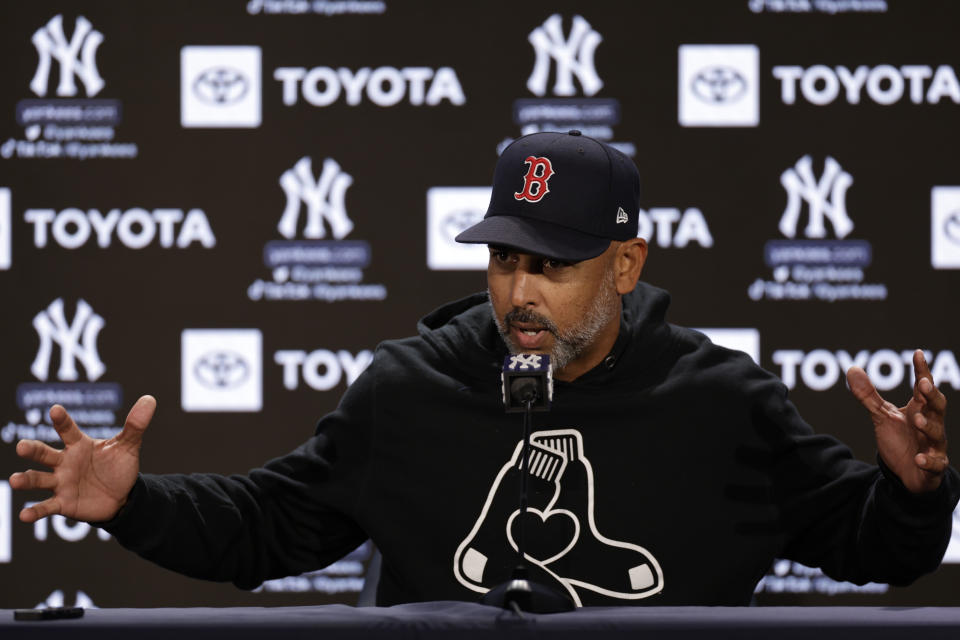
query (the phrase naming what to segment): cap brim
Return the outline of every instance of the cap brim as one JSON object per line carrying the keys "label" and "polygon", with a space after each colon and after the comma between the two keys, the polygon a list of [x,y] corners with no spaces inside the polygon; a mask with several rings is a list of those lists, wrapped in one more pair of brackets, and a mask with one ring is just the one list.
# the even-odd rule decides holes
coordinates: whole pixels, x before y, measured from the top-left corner
{"label": "cap brim", "polygon": [[498,215],[488,217],[457,235],[455,241],[462,243],[495,245],[515,249],[527,253],[571,262],[575,262],[594,258],[602,253],[610,246],[611,240],[591,235],[547,222],[513,216]]}

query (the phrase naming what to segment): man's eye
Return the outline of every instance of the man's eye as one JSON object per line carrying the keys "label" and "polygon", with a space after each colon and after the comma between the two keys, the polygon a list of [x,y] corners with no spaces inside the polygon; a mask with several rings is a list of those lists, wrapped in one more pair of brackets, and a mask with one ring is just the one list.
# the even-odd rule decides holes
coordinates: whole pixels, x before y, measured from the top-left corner
{"label": "man's eye", "polygon": [[491,254],[496,260],[504,262],[508,260],[510,256],[509,251],[505,250],[491,250]]}
{"label": "man's eye", "polygon": [[570,263],[555,259],[544,259],[543,263],[544,267],[554,270],[559,269],[566,267],[570,265]]}

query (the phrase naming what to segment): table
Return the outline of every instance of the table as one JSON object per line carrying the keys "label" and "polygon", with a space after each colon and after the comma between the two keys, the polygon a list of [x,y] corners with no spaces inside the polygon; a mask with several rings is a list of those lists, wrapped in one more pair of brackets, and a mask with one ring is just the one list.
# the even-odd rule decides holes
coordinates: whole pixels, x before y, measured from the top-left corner
{"label": "table", "polygon": [[89,640],[194,640],[213,638],[244,640],[267,638],[272,640],[361,638],[398,640],[410,638],[495,638],[516,639],[545,638],[588,638],[594,640],[633,638],[706,639],[729,638],[847,640],[861,639],[916,638],[923,640],[960,637],[960,608],[796,607],[600,607],[547,615],[524,614],[523,620],[512,613],[484,605],[461,602],[429,602],[386,607],[356,608],[344,605],[293,607],[91,609],[81,619],[31,622],[14,621],[12,610],[0,610],[0,636],[3,640],[28,639]]}

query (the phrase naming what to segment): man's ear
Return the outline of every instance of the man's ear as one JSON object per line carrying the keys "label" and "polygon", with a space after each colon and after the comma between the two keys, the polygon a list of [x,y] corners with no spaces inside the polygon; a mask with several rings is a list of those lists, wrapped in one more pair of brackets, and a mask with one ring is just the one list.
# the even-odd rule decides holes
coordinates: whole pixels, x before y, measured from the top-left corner
{"label": "man's ear", "polygon": [[630,292],[635,288],[640,276],[647,257],[648,248],[646,240],[640,238],[635,238],[622,242],[618,248],[614,265],[615,282],[618,293],[622,295]]}

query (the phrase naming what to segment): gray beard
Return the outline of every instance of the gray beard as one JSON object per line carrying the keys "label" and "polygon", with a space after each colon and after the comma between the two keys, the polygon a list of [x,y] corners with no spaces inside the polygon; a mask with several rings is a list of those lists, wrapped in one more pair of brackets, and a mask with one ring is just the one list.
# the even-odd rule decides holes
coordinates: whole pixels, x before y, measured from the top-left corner
{"label": "gray beard", "polygon": [[586,313],[577,324],[562,333],[553,322],[535,312],[524,309],[512,309],[503,320],[499,319],[490,300],[489,304],[492,316],[500,334],[509,351],[514,354],[522,352],[512,341],[506,327],[511,322],[532,322],[543,326],[555,336],[554,347],[549,353],[554,371],[562,370],[571,362],[581,356],[588,347],[593,344],[601,331],[616,316],[618,295],[612,281],[612,273],[604,281]]}

